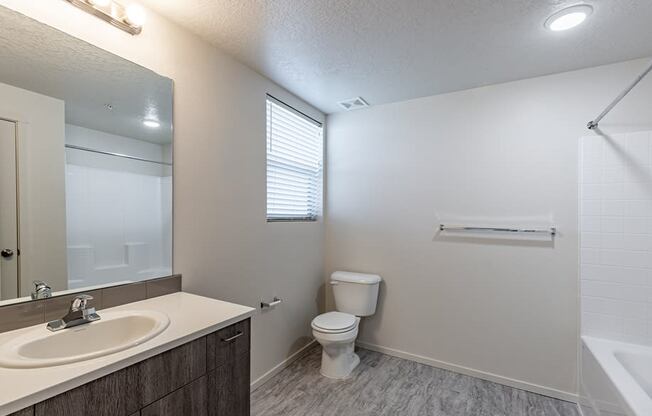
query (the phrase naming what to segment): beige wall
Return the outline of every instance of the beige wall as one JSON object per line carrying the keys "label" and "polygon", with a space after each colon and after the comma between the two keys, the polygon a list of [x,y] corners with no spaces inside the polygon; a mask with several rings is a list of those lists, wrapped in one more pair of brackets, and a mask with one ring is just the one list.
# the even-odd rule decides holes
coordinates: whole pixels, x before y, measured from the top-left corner
{"label": "beige wall", "polygon": [[167,21],[151,13],[141,36],[130,36],[62,1],[40,0],[0,0],[0,3],[174,79],[174,187],[174,271],[184,275],[184,290],[253,306],[277,294],[285,300],[276,310],[258,315],[253,319],[252,376],[256,379],[305,344],[310,336],[310,321],[318,312],[318,291],[323,283],[322,248],[323,226],[321,222],[309,224],[267,224],[265,217],[265,94],[269,92],[317,118],[324,118],[321,114],[268,80]]}
{"label": "beige wall", "polygon": [[10,119],[17,122],[18,132],[17,160],[18,164],[20,258],[20,296],[28,296],[33,288],[32,281],[43,279],[55,290],[67,290],[65,188],[65,157],[64,152],[65,130],[64,105],[63,101],[12,86],[0,83],[0,118]]}
{"label": "beige wall", "polygon": [[[384,279],[377,315],[363,321],[359,341],[399,354],[568,399],[576,392],[578,321],[578,140],[588,133],[585,126],[647,63],[636,61],[402,102],[328,117],[327,175],[326,274],[339,269],[379,273]],[[456,217],[497,219],[508,224],[527,217],[551,221],[561,230],[553,245],[526,242],[490,241],[479,239],[443,239],[435,236],[439,221]],[[652,78],[647,79],[600,125],[607,132],[650,128],[652,122],[648,101],[652,93]]]}

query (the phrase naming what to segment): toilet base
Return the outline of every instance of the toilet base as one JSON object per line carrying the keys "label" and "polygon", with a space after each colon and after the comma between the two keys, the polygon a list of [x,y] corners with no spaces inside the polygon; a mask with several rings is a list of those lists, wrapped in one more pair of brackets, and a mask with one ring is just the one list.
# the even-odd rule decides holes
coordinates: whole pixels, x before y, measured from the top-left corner
{"label": "toilet base", "polygon": [[354,351],[354,343],[352,342],[348,344],[337,344],[322,348],[322,360],[320,373],[325,377],[333,379],[343,379],[348,378],[360,362],[360,358]]}

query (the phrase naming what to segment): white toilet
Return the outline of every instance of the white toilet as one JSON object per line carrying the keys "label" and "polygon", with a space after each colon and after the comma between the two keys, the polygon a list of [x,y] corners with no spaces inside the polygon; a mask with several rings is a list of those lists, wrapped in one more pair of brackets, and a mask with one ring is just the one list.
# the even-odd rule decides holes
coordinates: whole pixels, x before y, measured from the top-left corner
{"label": "white toilet", "polygon": [[333,288],[336,312],[327,312],[316,317],[312,322],[313,336],[322,346],[322,355],[321,374],[329,378],[340,379],[346,378],[359,363],[359,358],[354,351],[355,341],[357,337],[360,318],[373,315],[376,309],[379,285],[382,279],[377,275],[337,271],[332,274],[330,283]]}

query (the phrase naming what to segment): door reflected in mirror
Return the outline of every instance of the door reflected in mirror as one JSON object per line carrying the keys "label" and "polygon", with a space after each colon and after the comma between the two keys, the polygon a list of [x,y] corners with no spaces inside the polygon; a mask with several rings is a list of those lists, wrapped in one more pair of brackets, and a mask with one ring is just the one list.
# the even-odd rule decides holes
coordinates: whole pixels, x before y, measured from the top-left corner
{"label": "door reflected in mirror", "polygon": [[30,296],[34,289],[33,281],[45,281],[54,292],[73,291],[137,281],[171,275],[172,268],[172,81],[149,70],[6,8],[0,7],[0,130],[0,278],[0,303]]}

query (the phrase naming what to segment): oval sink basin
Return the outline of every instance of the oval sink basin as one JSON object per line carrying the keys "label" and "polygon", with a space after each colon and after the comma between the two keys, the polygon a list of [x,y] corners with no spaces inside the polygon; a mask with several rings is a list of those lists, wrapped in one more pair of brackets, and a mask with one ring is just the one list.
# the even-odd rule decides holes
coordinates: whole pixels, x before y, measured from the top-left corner
{"label": "oval sink basin", "polygon": [[121,311],[100,313],[101,320],[56,332],[47,331],[45,324],[33,328],[0,345],[0,366],[8,368],[35,368],[55,366],[92,359],[125,350],[141,344],[157,336],[167,328],[170,322],[169,317],[163,313],[152,311]]}

